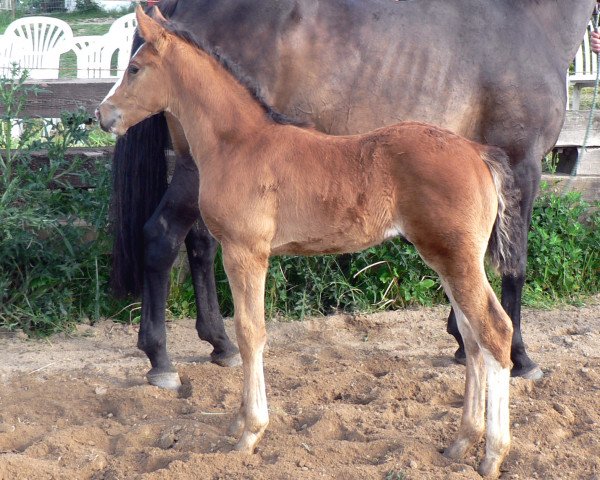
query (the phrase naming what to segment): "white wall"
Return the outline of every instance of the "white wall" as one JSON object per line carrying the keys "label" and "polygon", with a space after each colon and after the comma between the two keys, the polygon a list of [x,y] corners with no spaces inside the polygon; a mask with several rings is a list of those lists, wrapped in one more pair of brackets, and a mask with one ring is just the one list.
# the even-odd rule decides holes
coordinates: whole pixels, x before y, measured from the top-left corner
{"label": "white wall", "polygon": [[[133,1],[117,0],[95,0],[95,3],[105,10],[109,11],[128,7],[132,5]],[[69,11],[74,11],[76,4],[76,0],[65,0],[65,8]],[[2,2],[7,0],[0,0]]]}

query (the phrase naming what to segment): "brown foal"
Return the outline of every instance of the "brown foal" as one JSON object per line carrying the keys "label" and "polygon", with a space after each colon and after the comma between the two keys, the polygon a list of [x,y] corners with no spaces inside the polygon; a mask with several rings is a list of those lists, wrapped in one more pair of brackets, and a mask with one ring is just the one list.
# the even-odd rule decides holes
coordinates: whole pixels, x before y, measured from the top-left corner
{"label": "brown foal", "polygon": [[199,169],[200,211],[213,236],[222,244],[223,260],[234,298],[236,334],[243,362],[244,384],[241,407],[232,425],[232,433],[240,437],[236,449],[251,453],[265,432],[268,416],[262,359],[266,336],[264,320],[264,288],[269,256],[284,254],[352,253],[400,235],[414,244],[424,261],[438,273],[455,310],[468,355],[463,415],[457,439],[445,454],[458,460],[484,433],[486,382],[488,388],[486,453],[479,470],[483,475],[496,476],[509,447],[509,378],[512,325],[488,283],[483,263],[488,245],[492,263],[505,272],[510,270],[507,260],[518,218],[509,214],[518,210],[506,157],[501,150],[473,143],[448,131],[422,123],[406,122],[356,136],[329,136],[307,127],[287,124],[251,93],[219,58],[154,12],[151,19],[138,7],[139,32],[146,42],[133,57],[125,74],[96,112],[103,128],[120,135],[149,115],[165,111],[178,121],[190,146],[190,167]]}

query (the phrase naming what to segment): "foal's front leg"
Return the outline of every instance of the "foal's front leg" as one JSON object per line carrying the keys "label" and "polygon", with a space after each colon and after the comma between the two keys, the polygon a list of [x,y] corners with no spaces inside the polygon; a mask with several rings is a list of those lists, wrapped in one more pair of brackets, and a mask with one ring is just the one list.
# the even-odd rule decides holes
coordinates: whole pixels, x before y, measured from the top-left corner
{"label": "foal's front leg", "polygon": [[261,249],[256,247],[251,250],[239,246],[223,244],[223,261],[232,292],[234,303],[234,316],[237,339],[243,365],[244,383],[240,409],[230,428],[230,434],[240,437],[235,449],[245,453],[252,453],[265,432],[269,421],[263,367],[263,352],[266,341],[266,334],[264,316],[264,297],[265,279],[268,266],[268,254],[255,253]]}

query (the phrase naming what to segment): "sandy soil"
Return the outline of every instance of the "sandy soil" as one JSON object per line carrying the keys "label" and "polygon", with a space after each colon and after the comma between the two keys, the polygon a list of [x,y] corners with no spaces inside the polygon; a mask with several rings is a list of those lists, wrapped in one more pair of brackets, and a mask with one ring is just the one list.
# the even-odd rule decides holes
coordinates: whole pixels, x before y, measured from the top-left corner
{"label": "sandy soil", "polygon": [[[93,327],[82,325],[74,335],[27,341],[22,335],[0,333],[0,479],[213,479],[474,479],[482,445],[461,463],[446,460],[440,453],[456,433],[461,411],[464,367],[452,363],[453,341],[444,331],[446,308],[432,308],[362,316],[337,316],[300,322],[270,322],[269,347],[265,361],[271,417],[270,428],[254,456],[231,453],[234,440],[224,433],[240,400],[241,368],[225,369],[208,363],[209,347],[196,339],[192,320],[169,323],[169,346],[185,384],[179,393],[163,391],[144,383],[147,361],[135,348],[136,328],[105,322]],[[531,354],[545,370],[546,377],[537,383],[520,379],[511,380],[511,394],[513,446],[501,477],[507,479],[600,479],[600,297],[589,306],[549,311],[524,311],[525,334]]]}

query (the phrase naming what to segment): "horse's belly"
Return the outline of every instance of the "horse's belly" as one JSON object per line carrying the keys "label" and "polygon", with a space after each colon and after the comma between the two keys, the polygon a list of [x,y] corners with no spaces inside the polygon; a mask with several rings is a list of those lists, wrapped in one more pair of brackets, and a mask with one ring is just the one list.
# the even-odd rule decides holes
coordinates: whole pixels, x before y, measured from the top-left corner
{"label": "horse's belly", "polygon": [[344,231],[321,233],[312,231],[310,235],[297,235],[275,238],[272,243],[271,250],[272,255],[310,255],[350,253],[360,251],[383,242],[387,237],[385,231],[378,231],[366,233],[353,228],[349,228]]}

